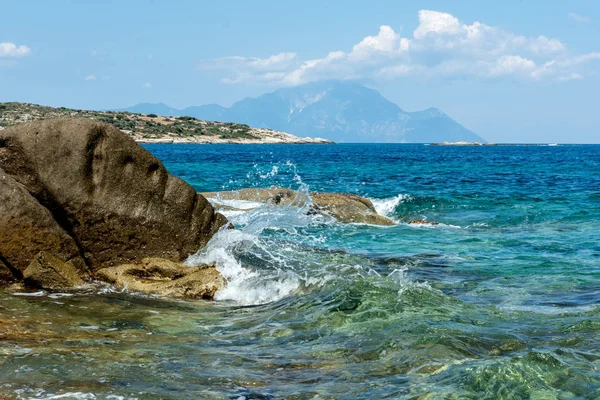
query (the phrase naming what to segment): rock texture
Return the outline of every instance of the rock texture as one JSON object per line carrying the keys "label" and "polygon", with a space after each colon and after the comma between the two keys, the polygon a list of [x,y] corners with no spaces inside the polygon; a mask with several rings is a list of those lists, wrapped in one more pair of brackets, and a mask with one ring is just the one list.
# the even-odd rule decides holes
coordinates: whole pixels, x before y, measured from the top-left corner
{"label": "rock texture", "polygon": [[48,289],[66,289],[85,284],[84,281],[80,276],[82,265],[75,265],[71,262],[67,263],[48,253],[42,251],[33,259],[27,268],[22,274],[26,284],[36,287],[40,287]]}
{"label": "rock texture", "polygon": [[152,258],[145,258],[138,264],[129,264],[102,269],[96,273],[99,278],[114,285],[119,288],[164,296],[191,299],[212,299],[216,291],[225,286],[225,280],[214,266],[196,267],[191,267],[168,260]]}
{"label": "rock texture", "polygon": [[8,284],[12,283],[15,279],[15,277],[12,271],[8,268],[4,262],[0,260],[0,285],[4,284]]}
{"label": "rock texture", "polygon": [[[371,201],[360,196],[343,193],[332,193],[310,192],[311,203],[309,213],[319,213],[328,215],[344,223],[363,223],[387,226],[396,224],[388,218],[377,213]],[[288,205],[301,207],[308,201],[308,197],[302,193],[290,189],[274,187],[270,188],[251,188],[232,191],[201,193],[213,202],[217,208],[221,207],[228,210],[232,210],[232,206],[219,203],[224,201],[241,200],[278,205]],[[246,209],[239,209],[246,212]]]}
{"label": "rock texture", "polygon": [[[0,233],[0,256],[4,259],[4,263],[21,273],[25,270],[33,258],[41,251],[50,251],[65,261],[77,260],[83,263],[79,250],[75,241],[57,222],[49,209],[40,204],[38,200],[29,193],[25,187],[7,174],[0,167]],[[29,175],[28,179],[31,186],[38,184],[34,181],[35,175]],[[0,162],[1,164],[4,149],[0,148]]]}
{"label": "rock texture", "polygon": [[61,119],[18,125],[0,131],[0,248],[0,259],[13,274],[23,273],[41,250],[76,268],[82,279],[101,268],[127,263],[147,257],[157,257],[179,261],[203,247],[214,233],[227,222],[225,217],[215,212],[210,203],[185,182],[169,174],[161,162],[119,130],[107,124],[81,119]]}
{"label": "rock texture", "polygon": [[343,193],[320,193],[316,192],[310,194],[316,210],[323,212],[324,211],[341,222],[348,223],[368,223],[366,224],[389,226],[396,224],[388,218],[377,213],[371,201],[361,196]]}

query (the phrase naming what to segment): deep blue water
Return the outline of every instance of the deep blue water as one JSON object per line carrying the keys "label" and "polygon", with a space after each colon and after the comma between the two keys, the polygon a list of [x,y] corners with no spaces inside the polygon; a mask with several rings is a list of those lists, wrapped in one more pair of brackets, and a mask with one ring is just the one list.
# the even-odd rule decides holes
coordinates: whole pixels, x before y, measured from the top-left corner
{"label": "deep blue water", "polygon": [[[325,399],[330,398],[472,399],[600,399],[600,146],[550,146],[442,147],[419,145],[145,145],[173,173],[193,185],[198,192],[277,185],[302,190],[355,193],[370,198],[378,210],[399,223],[395,226],[383,227],[325,222],[308,215],[302,209],[265,207],[230,216],[237,229],[219,233],[206,248],[190,259],[190,264],[215,261],[230,283],[213,304],[194,304],[145,298],[124,293],[89,294],[62,299],[59,306],[47,297],[29,298],[30,306],[48,315],[73,306],[64,318],[98,328],[78,345],[58,347],[62,361],[32,344],[29,353],[11,353],[0,372],[35,364],[35,371],[0,380],[0,384],[23,393],[35,393],[33,379],[44,380],[42,399],[67,390],[80,396],[139,398]],[[407,225],[413,218],[440,222],[431,228]],[[92,295],[95,301],[93,309],[74,311]],[[118,334],[113,345],[102,344],[108,334]],[[4,305],[15,297],[5,296]]]}

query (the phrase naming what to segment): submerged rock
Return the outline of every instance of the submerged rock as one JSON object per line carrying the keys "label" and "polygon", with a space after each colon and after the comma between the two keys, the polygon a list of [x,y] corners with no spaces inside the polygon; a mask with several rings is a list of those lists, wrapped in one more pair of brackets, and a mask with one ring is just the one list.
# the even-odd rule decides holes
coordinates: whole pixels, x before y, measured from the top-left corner
{"label": "submerged rock", "polygon": [[[14,276],[23,273],[41,250],[56,258],[76,268],[78,275],[83,278],[101,268],[127,263],[147,257],[158,257],[175,261],[180,261],[203,247],[217,230],[227,222],[225,217],[215,212],[210,203],[185,182],[169,174],[161,162],[119,130],[107,124],[81,119],[63,119],[18,125],[0,131],[0,248],[0,259]],[[50,269],[41,267],[45,274]]]}
{"label": "submerged rock", "polygon": [[84,282],[80,275],[85,266],[80,265],[74,265],[73,262],[65,262],[57,258],[46,252],[42,251],[33,259],[27,268],[23,273],[23,277],[27,285],[49,289],[67,289],[76,286],[81,286]]}
{"label": "submerged rock", "polygon": [[154,258],[145,258],[138,264],[128,264],[101,269],[96,274],[97,278],[114,285],[118,288],[126,289],[169,297],[192,299],[212,299],[216,291],[225,286],[225,280],[213,265],[201,267],[189,267],[183,264],[173,262],[169,260]]}
{"label": "submerged rock", "polygon": [[[363,223],[387,226],[396,224],[388,218],[377,213],[371,201],[361,196],[343,193],[334,193],[310,192],[311,206],[309,213],[318,213],[328,215],[343,223]],[[230,205],[220,203],[235,200],[241,200],[276,205],[303,206],[309,200],[305,194],[301,192],[285,188],[271,187],[273,188],[251,188],[231,191],[201,193],[212,200],[216,207],[228,210],[237,210]],[[239,211],[247,211],[249,208],[240,208]]]}

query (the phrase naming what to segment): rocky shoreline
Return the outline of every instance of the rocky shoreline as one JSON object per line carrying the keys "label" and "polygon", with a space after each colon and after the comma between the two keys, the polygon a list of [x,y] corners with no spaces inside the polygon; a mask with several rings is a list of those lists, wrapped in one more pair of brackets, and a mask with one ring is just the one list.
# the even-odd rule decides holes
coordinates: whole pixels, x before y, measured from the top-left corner
{"label": "rocky shoreline", "polygon": [[[227,284],[215,265],[187,266],[182,262],[203,247],[220,228],[233,228],[221,211],[236,209],[226,204],[227,200],[243,200],[278,206],[303,206],[301,192],[283,188],[247,189],[230,192],[197,193],[189,184],[169,174],[164,165],[131,137],[111,125],[88,119],[55,119],[16,125],[0,131],[0,262],[0,286],[13,285],[38,289],[61,290],[81,287],[96,281],[106,282],[118,288],[168,297],[188,299],[212,299],[215,293]],[[378,214],[369,200],[355,195],[340,193],[310,193],[310,201],[306,214],[319,214],[346,223],[365,223],[387,226],[395,223]]]}
{"label": "rocky shoreline", "polygon": [[216,136],[212,136],[174,137],[170,135],[154,138],[149,138],[136,133],[125,131],[124,132],[134,138],[137,143],[144,144],[334,144],[329,140],[321,138],[299,137],[287,133],[263,129],[254,128],[253,133],[258,137],[254,138],[224,138]]}
{"label": "rocky shoreline", "polygon": [[264,128],[256,128],[243,124],[224,122],[200,120],[192,117],[181,116],[177,117],[166,117],[153,114],[140,114],[127,112],[82,110],[70,109],[62,107],[58,108],[26,103],[9,102],[0,104],[0,131],[8,127],[26,123],[63,118],[84,118],[109,124],[131,137],[138,143],[157,144],[333,144],[330,140],[320,138],[300,137],[287,133]]}
{"label": "rocky shoreline", "polygon": [[[140,280],[178,281],[185,276],[165,272],[205,245],[215,232],[227,223],[227,219],[215,211],[209,202],[184,181],[169,174],[161,162],[123,133],[110,125],[84,119],[61,119],[19,125],[0,131],[0,232],[0,276],[5,283],[21,282],[34,287],[64,289],[107,276],[99,271],[121,265],[137,265]],[[210,298],[223,282],[218,283],[214,282],[204,293],[194,293],[187,298]],[[150,264],[163,273],[145,277],[143,270]]]}

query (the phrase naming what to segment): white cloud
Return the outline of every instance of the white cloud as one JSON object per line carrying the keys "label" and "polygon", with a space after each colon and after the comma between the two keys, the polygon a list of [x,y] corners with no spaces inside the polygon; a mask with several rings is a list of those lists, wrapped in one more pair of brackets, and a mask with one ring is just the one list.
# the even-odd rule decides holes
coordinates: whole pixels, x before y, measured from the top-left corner
{"label": "white cloud", "polygon": [[[398,55],[404,52],[407,52],[409,48],[409,43],[408,39],[399,37],[401,35],[397,33],[389,26],[382,25],[377,36],[367,36],[360,42],[353,47],[352,52],[347,56],[351,60],[366,60],[370,57],[377,54],[386,55]],[[343,52],[336,52],[341,53],[340,57]]]}
{"label": "white cloud", "polygon": [[515,55],[506,55],[499,58],[493,66],[489,70],[489,74],[492,76],[506,75],[511,74],[522,73],[526,73],[534,70],[536,66],[535,62],[531,60]]}
{"label": "white cloud", "polygon": [[427,35],[436,34],[447,34],[454,35],[459,34],[464,27],[462,27],[458,19],[448,13],[425,10],[421,10],[419,13],[419,18],[420,24],[414,32],[415,39],[424,39]]}
{"label": "white cloud", "polygon": [[569,17],[575,21],[581,23],[587,23],[591,21],[591,19],[587,17],[579,15],[575,13],[572,12],[568,14]]}
{"label": "white cloud", "polygon": [[152,88],[152,87],[151,83],[146,82],[147,83],[145,83],[141,86],[144,88]]}
{"label": "white cloud", "polygon": [[600,58],[600,53],[572,54],[561,40],[542,35],[527,37],[476,21],[468,24],[448,13],[422,9],[418,14],[419,24],[410,37],[404,37],[390,26],[382,25],[376,35],[367,36],[360,40],[348,51],[332,51],[321,58],[302,60],[293,52],[280,53],[264,58],[233,56],[211,60],[200,65],[201,68],[209,68],[229,73],[221,81],[230,84],[246,83],[284,85],[291,86],[322,79],[364,79],[385,80],[412,77],[423,79],[442,78],[500,79],[504,77],[535,80],[565,81],[582,78],[582,71],[587,63]]}
{"label": "white cloud", "polygon": [[93,49],[90,53],[91,56],[96,56],[100,53],[98,51],[94,49],[94,51]]}
{"label": "white cloud", "polygon": [[556,39],[549,39],[544,36],[538,36],[540,37],[529,39],[529,49],[534,53],[540,55],[558,53],[562,52],[566,49],[562,42]]}
{"label": "white cloud", "polygon": [[23,44],[18,46],[13,43],[9,42],[0,42],[0,57],[19,57],[26,56],[31,54],[31,49]]}
{"label": "white cloud", "polygon": [[589,53],[581,55],[562,61],[561,65],[568,66],[577,65],[586,63],[592,61],[596,60],[600,60],[600,52],[592,52],[594,53]]}
{"label": "white cloud", "polygon": [[89,75],[85,77],[84,80],[89,81],[93,81],[97,79],[95,75]]}
{"label": "white cloud", "polygon": [[221,69],[225,67],[233,69],[250,69],[259,71],[264,70],[276,71],[277,70],[286,70],[296,59],[296,53],[291,53],[279,53],[266,58],[233,56],[218,58],[200,64],[200,68],[213,69]]}

